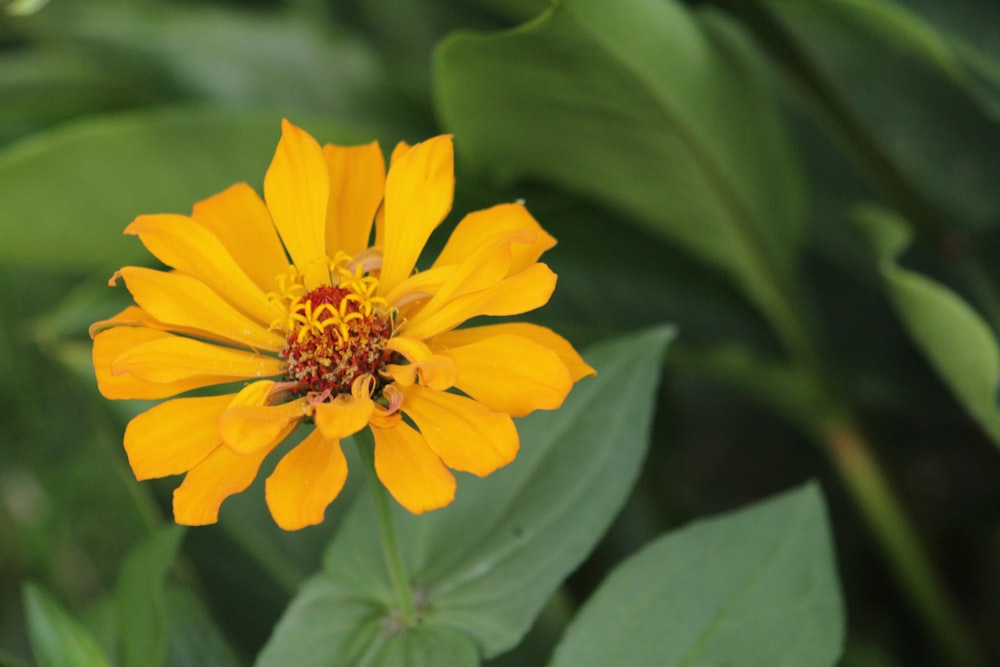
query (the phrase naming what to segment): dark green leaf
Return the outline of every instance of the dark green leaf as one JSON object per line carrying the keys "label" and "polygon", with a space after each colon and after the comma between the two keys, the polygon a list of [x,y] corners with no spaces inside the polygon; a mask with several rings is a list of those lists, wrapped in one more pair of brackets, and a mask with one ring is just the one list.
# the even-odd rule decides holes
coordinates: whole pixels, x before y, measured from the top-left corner
{"label": "dark green leaf", "polygon": [[693,14],[678,3],[664,0],[565,0],[535,21],[514,31],[491,36],[455,35],[445,41],[435,55],[437,105],[446,128],[456,133],[456,150],[493,174],[503,178],[538,177],[601,200],[627,212],[713,266],[724,271],[780,326],[786,325],[788,291],[802,229],[804,199],[801,178],[751,48],[744,35],[715,13]]}
{"label": "dark green leaf", "polygon": [[738,665],[742,667],[825,667],[835,665],[843,648],[844,622],[831,540],[821,497],[816,486],[809,486],[723,517],[702,521],[657,540],[618,567],[584,606],[556,651],[551,667],[594,667],[612,665],[662,667],[704,665]]}
{"label": "dark green leaf", "polygon": [[856,217],[870,237],[890,299],[912,338],[962,405],[996,444],[1000,446],[1000,412],[997,405],[997,389],[1000,384],[1000,352],[995,333],[982,318],[963,298],[947,287],[919,273],[903,268],[897,264],[898,258],[910,244],[910,234],[906,221],[890,211],[869,206],[858,209]]}
{"label": "dark green leaf", "polygon": [[24,587],[24,601],[26,612],[29,638],[34,655],[39,667],[110,667],[110,663],[100,650],[92,636],[53,599],[34,585],[28,584]]}
{"label": "dark green leaf", "polygon": [[381,556],[372,502],[360,498],[328,550],[324,573],[307,582],[276,629],[257,664],[263,666],[292,664],[311,667],[361,664],[387,664],[414,642],[407,635],[420,634],[419,643],[447,653],[459,664],[469,664],[476,652],[489,658],[517,644],[558,585],[589,553],[627,498],[645,453],[663,351],[673,331],[662,327],[592,349],[583,355],[598,371],[598,377],[581,381],[559,411],[533,414],[519,422],[522,449],[516,462],[485,479],[461,478],[455,503],[428,515],[412,516],[399,509],[395,517],[405,558],[424,618],[417,631],[402,630],[393,623],[393,594]]}

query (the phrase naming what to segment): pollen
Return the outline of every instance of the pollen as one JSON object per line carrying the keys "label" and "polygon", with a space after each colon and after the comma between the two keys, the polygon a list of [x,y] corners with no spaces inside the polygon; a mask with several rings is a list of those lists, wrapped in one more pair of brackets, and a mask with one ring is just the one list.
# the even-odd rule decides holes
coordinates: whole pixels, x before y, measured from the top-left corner
{"label": "pollen", "polygon": [[386,383],[381,372],[394,355],[384,349],[393,332],[393,317],[384,299],[375,295],[379,279],[368,274],[347,255],[339,254],[329,265],[331,284],[319,286],[307,291],[295,270],[278,278],[279,293],[270,296],[285,308],[286,316],[272,324],[272,328],[280,330],[286,335],[286,343],[279,352],[286,363],[286,375],[296,393],[320,395],[324,399],[341,394],[350,394],[352,386],[359,378],[371,377],[373,382],[365,383],[377,397]]}

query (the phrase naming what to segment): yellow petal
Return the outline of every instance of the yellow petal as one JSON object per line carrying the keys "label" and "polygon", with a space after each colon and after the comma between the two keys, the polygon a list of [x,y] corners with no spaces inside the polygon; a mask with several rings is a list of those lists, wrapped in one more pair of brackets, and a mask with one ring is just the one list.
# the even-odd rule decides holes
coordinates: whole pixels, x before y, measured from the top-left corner
{"label": "yellow petal", "polygon": [[411,273],[430,234],[440,223],[451,209],[454,187],[454,159],[451,135],[443,135],[413,146],[391,164],[385,187],[385,229],[383,253],[384,257],[380,275],[379,294],[384,296]]}
{"label": "yellow petal", "polygon": [[567,340],[546,327],[528,323],[514,322],[457,329],[437,336],[431,341],[434,350],[445,350],[474,344],[496,336],[509,335],[524,337],[544,346],[557,354],[569,371],[574,383],[583,377],[596,375],[596,371],[585,362]]}
{"label": "yellow petal", "polygon": [[269,302],[264,291],[245,273],[219,239],[208,228],[185,216],[164,214],[139,216],[125,230],[126,234],[138,235],[148,250],[164,263],[203,282],[221,297],[258,322],[267,325],[282,313]]}
{"label": "yellow petal", "polygon": [[458,372],[454,363],[450,358],[432,353],[426,344],[420,341],[403,337],[392,337],[384,348],[388,351],[396,352],[405,357],[410,363],[406,364],[391,364],[386,367],[385,372],[403,387],[410,386],[419,380],[421,385],[442,391],[454,385],[458,377]]}
{"label": "yellow petal", "polygon": [[188,378],[210,375],[219,377],[224,381],[242,378],[257,378],[280,375],[284,372],[284,362],[277,358],[224,347],[188,338],[170,335],[134,345],[115,357],[112,363],[111,372],[116,375],[126,373],[144,381],[156,383],[166,383],[182,381]]}
{"label": "yellow petal", "polygon": [[217,427],[219,415],[228,406],[235,395],[229,394],[220,396],[174,399],[156,406],[132,419],[126,428],[124,436],[124,445],[130,465],[138,481],[184,473],[206,458],[221,442]]}
{"label": "yellow petal", "polygon": [[289,263],[266,206],[255,191],[244,182],[230,187],[226,190],[194,205],[192,218],[212,232],[227,249],[236,262],[265,293],[274,289],[275,277],[285,271]]}
{"label": "yellow petal", "polygon": [[335,397],[331,402],[317,403],[314,407],[314,419],[318,430],[328,439],[338,440],[354,434],[366,426],[374,409],[374,402],[367,396],[357,397],[343,394]]}
{"label": "yellow petal", "polygon": [[263,449],[270,449],[282,441],[295,427],[308,412],[308,404],[305,398],[269,407],[265,403],[274,384],[270,381],[260,381],[245,387],[234,399],[230,407],[223,411],[218,420],[219,433],[224,444],[238,454],[245,454]]}
{"label": "yellow petal", "polygon": [[519,448],[519,438],[512,420],[508,415],[496,412],[469,398],[415,385],[404,389],[403,412],[412,419],[432,450],[450,468],[475,474],[482,477],[513,461]]}
{"label": "yellow petal", "polygon": [[284,339],[236,310],[204,283],[190,276],[178,273],[170,273],[139,267],[124,267],[119,271],[137,304],[157,320],[168,325],[198,329],[249,348],[276,351],[284,344]]}
{"label": "yellow petal", "polygon": [[517,417],[524,416],[538,409],[554,409],[560,406],[572,387],[573,381],[565,365],[556,353],[542,345],[522,336],[500,335],[446,350],[442,353],[453,360],[458,371],[457,388],[491,409]]}
{"label": "yellow petal", "polygon": [[372,425],[375,444],[374,456],[376,473],[383,484],[397,501],[411,513],[418,514],[448,505],[454,498],[456,483],[453,475],[442,462],[430,449],[422,436],[402,421],[398,421],[392,428],[382,428]]}
{"label": "yellow petal", "polygon": [[329,198],[327,210],[327,230],[326,235],[327,255],[332,258],[341,250],[353,256],[369,247],[369,240],[375,215],[384,195],[386,173],[384,157],[377,141],[363,146],[346,147],[327,145],[322,148],[329,172]]}
{"label": "yellow petal", "polygon": [[243,491],[252,483],[264,458],[270,453],[271,449],[263,449],[241,456],[225,446],[219,446],[187,473],[182,484],[173,493],[173,508],[176,523],[187,525],[205,525],[217,522],[220,504],[230,496]]}
{"label": "yellow petal", "polygon": [[289,254],[300,272],[308,277],[315,286],[325,282],[326,267],[323,261],[326,255],[325,238],[329,183],[326,161],[319,145],[308,133],[283,119],[282,124],[282,136],[264,180],[264,195],[274,223]]}
{"label": "yellow petal", "polygon": [[347,462],[338,440],[326,438],[315,428],[309,435],[283,457],[266,481],[265,490],[266,501],[276,524],[285,530],[296,530],[322,522],[326,508],[336,497],[344,486],[348,471]]}
{"label": "yellow petal", "polygon": [[113,374],[112,367],[115,359],[133,347],[154,341],[162,340],[172,335],[163,331],[141,326],[120,326],[99,331],[94,337],[92,355],[99,391],[105,397],[111,399],[155,399],[164,398],[198,388],[231,381],[231,377],[207,375],[196,375],[164,383],[155,383],[143,380],[127,373]]}
{"label": "yellow petal", "polygon": [[460,264],[479,248],[488,243],[498,234],[507,234],[517,240],[511,246],[513,260],[510,267],[510,273],[520,272],[538,260],[542,253],[556,245],[556,240],[543,229],[522,204],[512,203],[494,206],[488,209],[473,212],[465,216],[455,228],[434,265]]}
{"label": "yellow petal", "polygon": [[502,316],[519,314],[533,310],[547,303],[555,287],[556,275],[544,264],[536,263],[524,271],[509,277],[489,289],[460,296],[443,305],[435,311],[418,310],[401,323],[398,329],[399,335],[426,340],[456,327],[470,318],[482,315]]}

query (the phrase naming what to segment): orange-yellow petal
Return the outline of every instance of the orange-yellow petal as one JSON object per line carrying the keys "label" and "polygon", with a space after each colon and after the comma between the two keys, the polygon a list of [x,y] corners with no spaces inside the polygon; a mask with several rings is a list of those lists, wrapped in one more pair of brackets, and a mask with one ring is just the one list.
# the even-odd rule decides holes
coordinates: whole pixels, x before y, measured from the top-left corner
{"label": "orange-yellow petal", "polygon": [[371,425],[375,443],[374,459],[377,476],[397,502],[412,513],[418,514],[445,506],[453,502],[456,485],[455,478],[436,454],[430,450],[427,443],[421,435],[402,421],[398,421],[390,429]]}
{"label": "orange-yellow petal", "polygon": [[273,406],[265,405],[274,383],[270,381],[260,381],[247,386],[237,394],[232,403],[220,416],[218,422],[219,433],[224,444],[239,455],[272,448],[283,440],[308,413],[308,404],[305,398]]}
{"label": "orange-yellow petal", "polygon": [[237,454],[225,446],[218,446],[204,459],[190,470],[172,496],[175,522],[185,525],[205,525],[217,522],[220,505],[225,499],[246,489],[253,481],[264,458],[270,453],[271,449],[262,449],[246,455]]}
{"label": "orange-yellow petal", "polygon": [[126,228],[125,233],[137,235],[149,251],[164,263],[203,282],[225,300],[258,322],[268,324],[283,313],[269,302],[264,291],[247,275],[215,234],[205,226],[186,216],[162,214],[139,216]]}
{"label": "orange-yellow petal", "polygon": [[524,271],[504,279],[491,288],[456,297],[435,311],[417,310],[401,323],[398,329],[399,335],[426,340],[456,327],[470,318],[482,315],[502,316],[519,314],[533,310],[547,303],[555,287],[556,275],[544,264],[536,263]]}
{"label": "orange-yellow petal", "polygon": [[470,398],[414,385],[403,390],[403,412],[412,419],[432,450],[450,468],[475,474],[482,477],[513,461],[519,448],[519,438],[512,420],[508,415],[494,411]]}
{"label": "orange-yellow petal", "polygon": [[556,353],[542,345],[522,336],[510,335],[498,335],[474,343],[446,350],[442,354],[453,360],[458,371],[457,388],[491,409],[517,417],[524,416],[538,409],[554,409],[560,406],[572,387],[573,381],[565,365]]}
{"label": "orange-yellow petal", "polygon": [[550,329],[535,324],[519,322],[512,322],[452,330],[435,337],[431,342],[432,348],[439,351],[474,344],[497,336],[508,335],[524,337],[544,346],[557,354],[569,371],[574,383],[583,377],[595,375],[596,371],[586,363],[567,340]]}
{"label": "orange-yellow petal", "polygon": [[348,472],[347,462],[338,439],[327,439],[316,429],[283,457],[266,481],[265,494],[267,504],[276,523],[285,530],[296,530],[322,522],[326,508],[336,497],[344,486]]}
{"label": "orange-yellow petal", "polygon": [[194,205],[192,218],[212,232],[229,252],[236,262],[265,293],[274,289],[275,277],[287,269],[289,262],[265,204],[254,190],[246,183],[238,183],[213,196]]}
{"label": "orange-yellow petal", "polygon": [[318,430],[328,439],[337,440],[350,436],[359,431],[366,426],[375,408],[374,402],[367,396],[355,396],[342,394],[337,396],[331,402],[317,403],[314,407],[314,420]]}
{"label": "orange-yellow petal", "polygon": [[423,341],[396,336],[390,339],[385,348],[387,351],[400,353],[410,363],[404,364],[389,364],[384,371],[402,386],[410,386],[419,380],[421,385],[434,389],[443,391],[454,385],[458,377],[458,371],[453,361],[446,356],[434,354]]}
{"label": "orange-yellow petal", "polygon": [[410,275],[423,248],[432,231],[439,225],[451,208],[454,188],[454,159],[451,135],[443,135],[413,146],[392,162],[386,181],[385,192],[385,221],[383,259],[380,277],[379,294],[383,296]]}
{"label": "orange-yellow petal", "polygon": [[205,374],[190,376],[165,383],[156,383],[143,380],[127,373],[112,374],[112,367],[115,359],[135,346],[167,338],[172,335],[163,331],[142,326],[118,326],[97,332],[94,336],[92,355],[99,391],[105,397],[111,399],[155,399],[164,398],[198,388],[231,381],[230,377]]}
{"label": "orange-yellow petal", "polygon": [[110,372],[115,375],[126,373],[142,380],[160,384],[183,381],[189,378],[209,375],[231,380],[241,378],[259,378],[279,375],[284,372],[284,362],[274,357],[224,347],[188,338],[168,335],[131,346],[113,359]]}
{"label": "orange-yellow petal", "polygon": [[366,145],[347,147],[327,145],[322,148],[327,163],[329,176],[329,197],[327,209],[327,228],[326,237],[327,255],[332,258],[339,250],[354,256],[369,246],[369,240],[375,215],[384,195],[386,173],[384,157],[377,141]]}
{"label": "orange-yellow petal", "polygon": [[325,234],[329,187],[328,171],[322,149],[310,134],[283,119],[281,138],[264,180],[264,195],[274,223],[289,254],[299,270],[313,287],[326,282],[327,268],[323,260],[326,256]]}
{"label": "orange-yellow petal", "polygon": [[284,338],[242,314],[230,305],[209,287],[193,277],[178,273],[170,273],[139,267],[124,267],[119,272],[138,305],[157,320],[165,324],[202,330],[219,337],[251,348],[277,351],[284,343]]}
{"label": "orange-yellow petal", "polygon": [[221,442],[217,427],[219,415],[228,406],[235,394],[217,396],[173,399],[158,405],[132,419],[126,428],[124,436],[124,446],[130,465],[137,480],[156,478],[183,473],[188,471],[208,456]]}
{"label": "orange-yellow petal", "polygon": [[510,265],[510,273],[520,272],[538,260],[542,253],[556,245],[556,240],[544,230],[521,203],[511,203],[498,205],[466,215],[455,228],[433,266],[438,266],[461,263],[485,244],[489,244],[499,234],[507,234],[518,240],[511,244],[512,261]]}

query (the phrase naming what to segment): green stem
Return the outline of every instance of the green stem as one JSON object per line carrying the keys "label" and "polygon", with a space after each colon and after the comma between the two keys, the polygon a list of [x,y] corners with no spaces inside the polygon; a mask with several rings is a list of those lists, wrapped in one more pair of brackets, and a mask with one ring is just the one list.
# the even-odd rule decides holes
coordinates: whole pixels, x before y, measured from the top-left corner
{"label": "green stem", "polygon": [[364,464],[369,485],[375,505],[384,558],[396,596],[402,622],[408,627],[414,627],[418,621],[413,599],[413,595],[406,569],[398,544],[389,494],[377,475],[374,462],[374,440],[370,430],[366,428],[354,436],[356,446]]}

